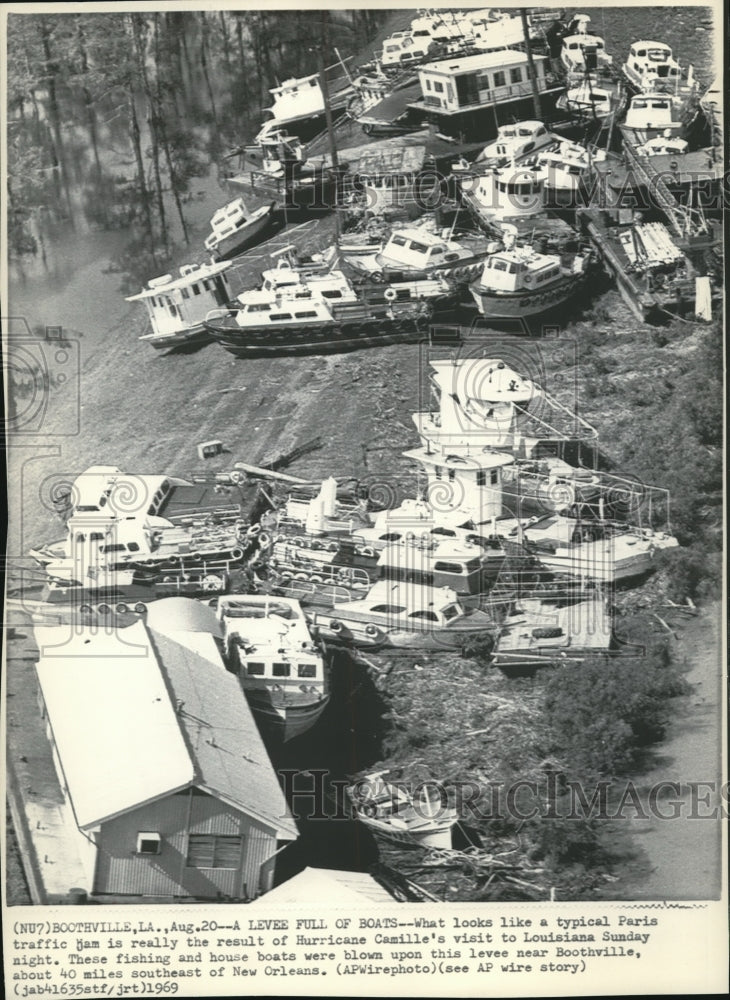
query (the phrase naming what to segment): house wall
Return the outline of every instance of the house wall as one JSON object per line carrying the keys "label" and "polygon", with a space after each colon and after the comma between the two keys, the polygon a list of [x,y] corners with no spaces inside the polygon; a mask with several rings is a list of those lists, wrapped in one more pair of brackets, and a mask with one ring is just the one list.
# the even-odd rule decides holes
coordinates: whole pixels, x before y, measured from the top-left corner
{"label": "house wall", "polygon": [[[244,899],[253,898],[268,886],[261,886],[261,865],[276,849],[276,833],[208,794],[194,790],[169,796],[102,824],[96,839],[98,848],[94,892],[141,895]],[[237,868],[196,868],[186,866],[189,834],[212,834],[243,837],[240,860]],[[137,855],[137,839],[140,832],[155,832],[161,835],[161,849],[158,855]]]}

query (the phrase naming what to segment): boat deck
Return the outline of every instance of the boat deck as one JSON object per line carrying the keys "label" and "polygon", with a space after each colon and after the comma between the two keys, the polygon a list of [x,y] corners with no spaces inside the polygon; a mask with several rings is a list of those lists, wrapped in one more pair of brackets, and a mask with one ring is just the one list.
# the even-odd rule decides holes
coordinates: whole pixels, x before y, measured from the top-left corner
{"label": "boat deck", "polygon": [[215,514],[231,518],[240,516],[241,506],[236,493],[226,489],[222,491],[217,484],[209,482],[173,486],[158,514],[174,523],[185,524]]}

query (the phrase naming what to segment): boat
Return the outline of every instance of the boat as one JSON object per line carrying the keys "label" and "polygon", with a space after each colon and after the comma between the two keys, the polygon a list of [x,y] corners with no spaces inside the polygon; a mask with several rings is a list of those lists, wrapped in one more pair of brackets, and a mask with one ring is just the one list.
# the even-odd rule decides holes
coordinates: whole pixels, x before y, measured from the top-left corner
{"label": "boat", "polygon": [[363,595],[379,580],[397,581],[438,588],[451,587],[465,603],[482,598],[502,566],[505,556],[504,548],[496,537],[486,538],[473,531],[458,528],[447,535],[425,531],[419,534],[409,531],[395,539],[396,532],[388,533],[391,539],[380,550],[369,544],[367,536],[359,532],[346,536],[308,536],[274,535],[269,554],[268,567],[277,586],[301,595],[302,602],[313,603],[336,598],[344,588],[350,600]]}
{"label": "boat", "polygon": [[565,92],[557,98],[556,108],[567,113],[571,118],[587,122],[598,121],[605,124],[611,120],[616,120],[626,107],[628,95],[626,89],[621,85],[621,81],[610,76],[600,76],[594,72],[586,72],[584,76],[576,83],[567,87]]}
{"label": "boat", "polygon": [[257,721],[285,742],[300,736],[312,728],[321,717],[330,699],[329,679],[325,656],[320,645],[312,637],[299,602],[289,598],[254,595],[228,595],[215,600],[216,613],[221,625],[227,667],[237,675]]}
{"label": "boat", "polygon": [[443,277],[416,281],[394,282],[386,287],[374,283],[357,287],[340,271],[332,271],[325,275],[301,275],[292,268],[284,281],[279,275],[276,286],[265,286],[272,273],[264,272],[264,288],[240,294],[233,308],[211,311],[204,321],[211,336],[235,356],[343,351],[422,337],[437,305],[444,305],[455,297],[454,287]]}
{"label": "boat", "polygon": [[[324,94],[320,74],[316,73],[299,78],[291,78],[270,89],[273,100],[272,105],[265,109],[271,117],[264,122],[256,137],[257,142],[270,138],[273,132],[285,129],[304,139],[313,137],[323,127],[326,115]],[[352,80],[341,62],[326,69],[326,74],[336,68],[344,69],[344,75],[327,83],[330,110],[337,116],[342,114],[354,92]]]}
{"label": "boat", "polygon": [[307,610],[308,619],[322,637],[330,641],[367,648],[407,648],[445,650],[461,650],[468,639],[494,628],[493,616],[479,609],[466,609],[454,590],[446,587],[438,589],[428,586],[382,580],[375,583],[363,597],[355,600],[337,601],[330,607],[318,606]]}
{"label": "boat", "polygon": [[209,342],[211,338],[204,324],[205,317],[210,310],[225,305],[232,297],[226,272],[231,265],[228,260],[206,264],[189,264],[181,266],[178,277],[168,274],[150,280],[143,291],[126,299],[130,302],[144,301],[153,331],[139,337],[140,341],[147,343],[157,350],[167,350]]}
{"label": "boat", "polygon": [[581,14],[575,16],[569,29],[569,33],[563,38],[560,59],[568,75],[578,75],[582,76],[589,70],[605,69],[611,66],[614,58],[606,52],[604,38],[588,30],[591,19],[588,15]]}
{"label": "boat", "polygon": [[672,49],[665,43],[641,40],[632,44],[627,58],[621,69],[623,75],[634,92],[654,94],[663,93],[671,96],[677,101],[697,107],[698,97],[698,83],[695,79],[692,65],[685,73],[673,56]]}
{"label": "boat", "polygon": [[607,220],[599,210],[580,209],[579,218],[587,234],[592,240],[606,268],[615,279],[620,293],[635,314],[642,322],[661,323],[670,315],[700,314],[699,299],[703,293],[709,295],[709,308],[721,308],[722,288],[711,276],[701,274],[683,247],[665,223],[658,221],[643,221],[640,215],[630,221],[619,224],[612,219]]}
{"label": "boat", "polygon": [[227,155],[231,157],[239,156],[238,172],[227,176],[227,183],[233,190],[258,193],[264,196],[274,195],[289,210],[305,210],[332,205],[335,188],[335,179],[332,170],[321,162],[310,162],[301,139],[276,124],[260,132],[253,144],[239,147]]}
{"label": "boat", "polygon": [[663,156],[683,156],[688,150],[688,144],[687,140],[672,136],[672,129],[667,129],[662,135],[652,138],[640,145],[635,145],[635,151],[638,155],[646,157]]}
{"label": "boat", "polygon": [[563,140],[553,148],[540,152],[535,162],[536,173],[544,179],[544,189],[547,201],[552,207],[573,208],[585,203],[583,182],[589,180],[596,164],[602,164],[606,160],[607,154],[605,150],[589,148],[578,143]]}
{"label": "boat", "polygon": [[528,551],[535,555],[544,566],[554,572],[591,581],[612,583],[644,575],[654,569],[654,558],[656,550],[676,547],[678,541],[668,534],[621,523],[570,517],[554,513],[536,519],[530,524],[512,529],[512,534],[522,539]]}
{"label": "boat", "polygon": [[676,104],[669,95],[658,93],[644,93],[631,97],[624,121],[621,124],[620,129],[625,141],[637,145],[642,145],[658,137],[665,139],[679,137],[685,126],[683,120],[676,115]]}
{"label": "boat", "polygon": [[480,313],[490,319],[524,318],[539,315],[564,303],[574,296],[585,282],[592,256],[591,250],[565,255],[539,253],[531,246],[520,246],[516,244],[517,228],[510,226],[504,226],[504,250],[493,253],[485,260],[480,277],[470,284],[469,288]]}
{"label": "boat", "polygon": [[417,796],[412,796],[403,785],[386,782],[382,776],[389,773],[385,771],[366,775],[354,785],[347,789],[356,818],[375,834],[402,846],[410,846],[419,848],[450,849],[452,845],[452,829],[458,820],[458,812],[444,802],[445,797],[440,786],[433,782],[424,782],[419,785]]}
{"label": "boat", "polygon": [[[526,52],[516,48],[502,48],[495,50],[426,63],[418,67],[421,97],[409,106],[439,128],[440,132],[455,136],[472,137],[484,141],[495,135],[499,125],[510,119],[522,119],[534,112],[534,98]],[[535,53],[532,58],[543,114],[549,114],[563,85],[551,72],[547,56]],[[499,38],[499,25],[494,35]]]}
{"label": "boat", "polygon": [[343,251],[340,258],[357,273],[363,274],[372,280],[391,282],[395,281],[432,279],[441,276],[458,285],[466,284],[481,271],[485,257],[499,248],[500,244],[480,234],[465,233],[455,237],[450,229],[445,229],[438,233],[429,232],[424,226],[394,228],[388,239],[382,243],[375,253],[349,255]]}
{"label": "boat", "polygon": [[609,649],[612,637],[612,624],[609,610],[604,596],[594,591],[593,595],[584,594],[570,601],[550,601],[537,598],[519,598],[503,622],[493,650],[491,663],[508,676],[520,676],[533,673],[538,668],[582,659],[591,654],[603,654]]}
{"label": "boat", "polygon": [[[66,524],[66,536],[37,549],[31,549],[30,554],[52,580],[76,588],[75,594],[85,601],[84,587],[100,593],[104,588],[116,587],[118,574],[128,570],[140,573],[147,587],[161,587],[165,593],[176,592],[191,575],[196,583],[195,590],[214,591],[224,589],[230,568],[241,562],[250,539],[240,504],[231,500],[229,487],[221,494],[219,484],[208,486],[165,475],[129,475],[114,467],[98,466],[88,469],[73,482],[72,493],[74,498]],[[134,578],[124,577],[125,584],[140,582]]]}
{"label": "boat", "polygon": [[475,160],[473,166],[477,168],[483,163],[492,166],[501,166],[507,163],[517,163],[523,158],[547,146],[553,145],[558,138],[549,132],[542,122],[533,119],[500,126],[495,140],[484,147]]}
{"label": "boat", "polygon": [[513,509],[519,513],[536,512],[540,513],[559,512],[573,507],[587,505],[597,507],[599,500],[605,491],[601,474],[587,468],[577,468],[555,456],[545,456],[538,460],[517,460],[503,469],[503,495]]}
{"label": "boat", "polygon": [[256,243],[272,224],[275,201],[263,206],[249,213],[243,199],[239,197],[231,201],[215,212],[210,221],[212,231],[205,241],[205,248],[216,260],[225,260],[236,257],[244,250]]}
{"label": "boat", "polygon": [[700,108],[710,129],[711,140],[713,145],[721,147],[723,142],[724,135],[723,122],[723,96],[722,79],[720,75],[713,80],[709,88],[702,96],[699,101]]}

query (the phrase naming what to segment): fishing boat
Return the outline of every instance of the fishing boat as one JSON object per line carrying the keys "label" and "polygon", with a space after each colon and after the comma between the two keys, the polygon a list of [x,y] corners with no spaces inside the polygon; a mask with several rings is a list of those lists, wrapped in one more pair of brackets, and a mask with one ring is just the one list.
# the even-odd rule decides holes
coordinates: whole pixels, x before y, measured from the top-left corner
{"label": "fishing boat", "polygon": [[669,316],[691,313],[702,315],[702,295],[709,297],[706,305],[710,310],[721,307],[722,289],[709,273],[702,275],[678,241],[678,237],[661,221],[643,221],[640,217],[620,224],[612,220],[607,221],[598,210],[580,209],[579,219],[596,247],[605,267],[615,279],[620,293],[635,314],[642,322],[661,323]]}
{"label": "fishing boat", "polygon": [[248,211],[243,199],[239,197],[231,201],[215,212],[210,221],[212,231],[205,241],[205,247],[216,260],[225,260],[236,257],[244,250],[256,243],[272,224],[275,201],[260,207],[252,212]]}
{"label": "fishing boat", "polygon": [[237,675],[256,719],[285,742],[301,735],[313,727],[322,715],[330,699],[329,680],[325,657],[320,645],[312,638],[302,608],[297,601],[283,597],[252,595],[230,595],[218,598],[215,603],[217,616],[221,624],[226,661],[229,669]]}
{"label": "fishing boat", "polygon": [[588,26],[592,19],[587,15],[580,14],[575,16],[569,29],[569,33],[563,38],[560,59],[568,75],[584,75],[586,71],[607,68],[613,64],[613,58],[606,51],[604,39],[599,35],[589,31]]}
{"label": "fishing boat", "polygon": [[452,829],[458,820],[457,810],[447,805],[441,787],[434,782],[424,782],[419,786],[417,795],[413,796],[400,784],[386,782],[382,776],[389,773],[385,771],[367,775],[347,789],[356,818],[374,833],[400,845],[422,848],[450,849],[452,844]]}
{"label": "fishing boat", "polygon": [[553,148],[539,153],[535,163],[535,168],[539,176],[544,177],[544,187],[547,202],[551,207],[574,208],[585,203],[584,188],[583,182],[590,179],[596,165],[604,163],[608,153],[601,149],[592,149],[577,143],[563,140]]}
{"label": "fishing boat", "polygon": [[210,310],[225,305],[232,297],[226,272],[231,265],[228,260],[206,264],[189,264],[181,266],[178,277],[168,274],[150,280],[146,289],[125,299],[130,302],[143,301],[149,316],[152,332],[139,337],[140,341],[147,343],[158,350],[167,350],[209,342],[210,336],[204,324],[205,317]]}
{"label": "fishing boat", "polygon": [[[284,282],[279,275],[277,285],[243,293],[232,309],[211,311],[205,319],[206,327],[214,339],[236,356],[351,350],[386,343],[395,343],[422,336],[437,304],[444,305],[455,296],[454,287],[443,277],[417,281],[394,282],[386,287],[376,284],[356,287],[341,271],[332,271],[325,275],[301,275],[292,269]],[[265,281],[271,277],[269,272],[264,272]]]}
{"label": "fishing boat", "polygon": [[[350,599],[363,595],[380,579],[439,588],[450,587],[466,602],[482,597],[499,571],[505,558],[504,548],[498,538],[485,538],[472,531],[460,529],[447,536],[425,532],[419,535],[412,531],[388,542],[379,551],[359,533],[344,537],[274,536],[268,565],[278,586],[301,591],[316,601],[324,597],[335,598],[334,588],[347,589]],[[311,591],[301,584],[313,584],[316,589]]]}
{"label": "fishing boat", "polygon": [[455,238],[449,228],[435,234],[423,227],[394,228],[388,240],[381,244],[376,253],[351,255],[343,253],[342,260],[356,272],[364,274],[373,280],[391,282],[395,281],[432,279],[441,276],[456,284],[466,284],[480,272],[485,256],[499,248],[499,244],[481,234],[464,233]]}
{"label": "fishing boat", "polygon": [[[193,573],[198,591],[223,590],[229,570],[241,561],[250,539],[240,504],[230,499],[230,492],[216,492],[217,485],[207,486],[168,476],[128,475],[113,467],[97,466],[89,469],[75,480],[72,489],[73,501],[66,524],[66,536],[29,553],[52,579],[82,589],[86,587],[96,591],[117,586],[117,573],[129,570],[141,573],[147,586],[153,585],[174,592]],[[126,577],[126,585],[139,581]]]}
{"label": "fishing boat", "polygon": [[466,609],[454,590],[380,580],[360,599],[334,602],[332,607],[318,607],[307,610],[308,619],[325,639],[358,647],[373,648],[461,649],[468,639],[493,628],[494,618],[480,609]]}
{"label": "fishing boat", "polygon": [[517,599],[510,615],[503,620],[492,655],[492,663],[508,676],[531,674],[540,667],[583,659],[588,655],[604,653],[609,649],[612,637],[611,617],[605,597],[595,592],[593,596],[585,595],[568,602],[550,601],[534,598]]}
{"label": "fishing boat", "polygon": [[591,250],[565,255],[539,253],[531,246],[516,245],[517,229],[511,226],[504,226],[504,250],[491,254],[484,263],[481,275],[469,287],[480,313],[490,319],[507,319],[539,315],[566,302],[576,294],[585,281],[592,256]]}
{"label": "fishing boat", "polygon": [[608,74],[600,76],[595,72],[588,71],[578,82],[568,86],[565,92],[557,98],[556,107],[565,112],[572,118],[587,122],[599,121],[605,124],[611,119],[616,120],[626,107],[628,95],[620,80]]}
{"label": "fishing boat", "polygon": [[512,529],[514,536],[522,537],[528,549],[551,571],[592,581],[605,582],[616,582],[644,575],[654,569],[654,558],[656,550],[676,547],[678,541],[667,533],[599,520],[588,520],[557,514],[548,514],[523,527]]}

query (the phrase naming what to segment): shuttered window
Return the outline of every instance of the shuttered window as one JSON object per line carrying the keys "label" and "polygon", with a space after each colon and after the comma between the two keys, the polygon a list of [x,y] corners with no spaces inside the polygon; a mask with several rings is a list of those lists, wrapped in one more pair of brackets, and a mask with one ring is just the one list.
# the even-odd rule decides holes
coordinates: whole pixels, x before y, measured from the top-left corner
{"label": "shuttered window", "polygon": [[187,866],[197,868],[239,868],[243,840],[240,836],[234,836],[191,834],[188,843]]}

